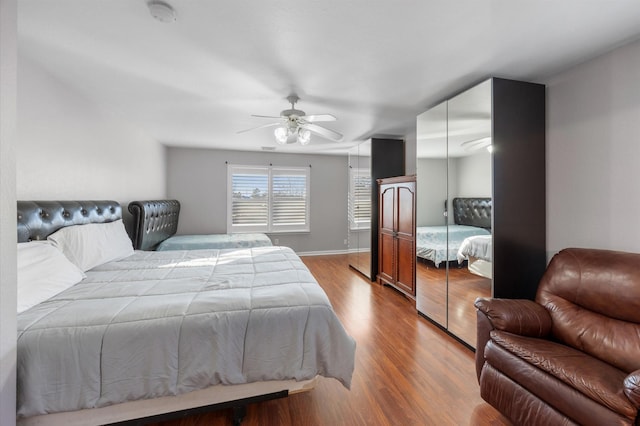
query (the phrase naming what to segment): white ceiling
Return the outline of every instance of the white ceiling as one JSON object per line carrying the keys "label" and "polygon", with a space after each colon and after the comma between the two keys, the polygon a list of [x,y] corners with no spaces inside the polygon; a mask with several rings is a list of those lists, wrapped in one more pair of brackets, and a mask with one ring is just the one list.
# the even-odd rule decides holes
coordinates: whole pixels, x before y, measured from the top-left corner
{"label": "white ceiling", "polygon": [[177,12],[177,22],[166,24],[152,18],[144,0],[18,0],[18,53],[30,59],[104,108],[134,124],[165,145],[250,150],[275,146],[272,127],[240,134],[236,132],[268,122],[250,115],[277,115],[289,106],[285,97],[294,92],[301,98],[296,107],[310,114],[330,113],[339,118],[337,122],[319,123],[346,135],[340,145],[314,135],[309,146],[289,145],[276,148],[282,152],[308,152],[329,153],[373,136],[401,136],[415,132],[415,116],[444,98],[490,76],[540,82],[551,75],[629,41],[640,38],[640,0],[386,0],[310,0],[300,1],[258,0],[167,0]]}

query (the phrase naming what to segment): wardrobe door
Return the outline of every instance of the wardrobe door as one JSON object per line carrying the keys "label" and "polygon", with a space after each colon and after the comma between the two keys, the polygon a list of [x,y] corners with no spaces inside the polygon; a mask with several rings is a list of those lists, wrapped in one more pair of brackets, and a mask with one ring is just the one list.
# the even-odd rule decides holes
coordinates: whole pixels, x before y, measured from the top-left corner
{"label": "wardrobe door", "polygon": [[396,190],[396,227],[397,261],[397,273],[396,286],[409,295],[415,296],[415,198],[415,182],[397,183]]}
{"label": "wardrobe door", "polygon": [[397,243],[396,234],[396,186],[388,184],[380,184],[379,209],[379,260],[378,264],[379,270],[378,278],[381,282],[394,283],[396,279],[397,264],[396,261]]}
{"label": "wardrobe door", "polygon": [[435,264],[429,259],[432,253],[427,232],[431,228],[435,227],[441,231],[440,245],[446,244],[447,166],[447,102],[442,102],[418,116],[416,124],[417,138],[416,150],[417,154],[416,164],[417,178],[416,213],[416,307],[418,312],[444,328],[447,328],[447,284],[448,264],[444,263]]}
{"label": "wardrobe door", "polygon": [[487,80],[448,100],[448,197],[449,203],[448,228],[449,232],[448,247],[452,258],[449,270],[447,296],[448,330],[470,346],[475,347],[476,333],[476,310],[473,303],[477,297],[492,297],[492,279],[474,272],[476,264],[464,259],[461,264],[457,258],[458,251],[465,239],[459,236],[461,227],[472,225],[466,221],[457,219],[452,203],[455,198],[492,198],[492,80]]}
{"label": "wardrobe door", "polygon": [[373,188],[371,166],[371,141],[366,141],[349,150],[348,166],[349,182],[348,215],[348,260],[350,266],[370,279],[375,279],[371,275],[371,250],[370,246],[371,240],[372,200],[371,195]]}
{"label": "wardrobe door", "polygon": [[393,178],[377,180],[380,186],[379,193],[379,271],[378,278],[381,284],[387,284],[392,286],[411,297],[415,297],[415,180],[414,176],[402,176]]}

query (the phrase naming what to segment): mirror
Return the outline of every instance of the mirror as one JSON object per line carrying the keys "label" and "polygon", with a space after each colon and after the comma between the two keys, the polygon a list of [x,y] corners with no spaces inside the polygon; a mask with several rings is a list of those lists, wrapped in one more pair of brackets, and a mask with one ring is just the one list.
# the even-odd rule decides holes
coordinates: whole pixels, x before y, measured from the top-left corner
{"label": "mirror", "polygon": [[[491,79],[480,84],[456,96],[448,101],[448,197],[450,204],[456,197],[469,198],[492,198],[491,141]],[[491,238],[490,229],[485,233],[483,228],[474,229],[472,236],[467,233],[467,226],[478,226],[465,220],[458,220],[452,213],[449,217],[449,230],[448,235],[449,249],[456,254],[455,266],[451,267],[448,278],[448,302],[447,306],[448,330],[468,344],[475,347],[476,333],[476,314],[473,302],[478,297],[490,297],[492,293],[491,286],[491,264],[475,258],[469,259],[469,255],[458,256],[460,247],[467,248],[471,244],[478,245],[479,237],[491,249]],[[484,265],[484,269],[480,269],[480,264]]]}
{"label": "mirror", "polygon": [[417,139],[417,155],[416,168],[417,190],[416,215],[416,307],[418,311],[445,328],[447,327],[447,263],[441,261],[447,242],[446,228],[447,222],[446,212],[447,192],[447,104],[444,102],[418,116],[416,125]]}
{"label": "mirror", "polygon": [[372,188],[371,165],[371,142],[367,141],[355,146],[348,152],[349,176],[348,211],[349,226],[348,233],[348,259],[349,265],[369,278],[373,280],[371,268],[371,206]]}
{"label": "mirror", "polygon": [[417,293],[416,302],[418,311],[452,333],[470,346],[475,347],[476,327],[476,316],[473,301],[480,296],[492,296],[491,281],[492,266],[490,262],[484,262],[481,269],[474,256],[458,256],[459,248],[473,240],[467,238],[476,235],[483,235],[484,243],[491,252],[491,226],[482,227],[454,213],[454,199],[459,198],[492,198],[491,143],[491,79],[480,84],[432,108],[417,118],[417,180],[418,184],[416,248],[417,259],[416,278]]}

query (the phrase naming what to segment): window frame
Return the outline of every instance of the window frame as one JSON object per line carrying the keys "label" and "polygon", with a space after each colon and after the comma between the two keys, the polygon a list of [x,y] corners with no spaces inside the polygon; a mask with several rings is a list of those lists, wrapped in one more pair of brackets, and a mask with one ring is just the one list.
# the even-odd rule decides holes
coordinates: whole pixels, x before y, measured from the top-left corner
{"label": "window frame", "polygon": [[[310,167],[282,166],[263,166],[232,164],[227,164],[227,233],[249,233],[253,232],[274,233],[305,233],[310,232],[310,174]],[[233,192],[233,178],[234,174],[242,174],[245,173],[251,173],[267,177],[267,192],[266,203],[267,215],[266,224],[246,225],[233,224],[233,209],[234,205]],[[278,224],[273,221],[278,219],[274,211],[277,206],[278,198],[274,193],[274,176],[276,181],[278,176],[288,176],[286,175],[299,176],[304,176],[305,181],[304,196],[304,224]]]}

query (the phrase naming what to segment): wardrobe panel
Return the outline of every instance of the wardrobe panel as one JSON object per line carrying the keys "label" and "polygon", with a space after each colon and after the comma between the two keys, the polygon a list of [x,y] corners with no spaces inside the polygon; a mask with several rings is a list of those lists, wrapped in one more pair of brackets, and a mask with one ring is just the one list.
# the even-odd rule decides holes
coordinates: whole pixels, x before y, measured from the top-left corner
{"label": "wardrobe panel", "polygon": [[[468,215],[456,215],[453,203],[455,199],[483,199],[492,197],[491,161],[492,135],[492,80],[487,80],[455,96],[447,101],[448,115],[447,119],[448,127],[447,149],[449,166],[448,171],[448,197],[449,203],[448,230],[449,269],[447,290],[447,330],[471,346],[475,346],[476,330],[476,312],[473,303],[477,297],[490,297],[492,293],[492,282],[490,278],[476,274],[469,266],[469,259],[459,259],[458,252],[468,235],[465,227],[473,227],[473,233],[477,235],[483,232]],[[491,240],[491,232],[483,236]]]}
{"label": "wardrobe panel", "polygon": [[447,103],[443,102],[419,115],[416,122],[417,142],[416,150],[417,154],[416,167],[417,171],[416,218],[416,307],[418,311],[442,327],[447,328],[447,284],[448,264],[436,264],[430,259],[432,253],[427,245],[428,239],[427,228],[438,227],[445,231],[443,244],[446,244],[447,204],[447,180],[448,170],[447,147]]}
{"label": "wardrobe panel", "polygon": [[546,212],[545,159],[545,86],[538,84],[500,79],[494,79],[493,90],[494,171],[493,188],[494,196],[493,215],[495,226],[494,258],[503,260],[493,273],[493,292],[495,297],[534,299],[539,280],[546,267]]}

